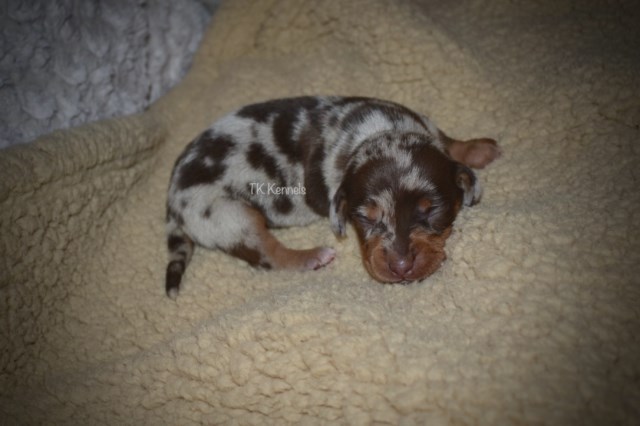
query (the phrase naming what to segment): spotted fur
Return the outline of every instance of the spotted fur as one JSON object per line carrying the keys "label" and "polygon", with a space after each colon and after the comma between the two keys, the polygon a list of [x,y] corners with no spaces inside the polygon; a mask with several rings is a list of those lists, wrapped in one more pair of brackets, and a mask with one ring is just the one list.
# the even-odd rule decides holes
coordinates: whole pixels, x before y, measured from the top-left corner
{"label": "spotted fur", "polygon": [[[481,197],[481,187],[474,173],[466,166],[467,146],[446,136],[428,118],[396,103],[377,99],[356,97],[299,97],[273,100],[246,106],[220,119],[191,142],[177,160],[170,180],[167,204],[167,227],[169,258],[166,280],[166,294],[175,299],[195,245],[221,250],[245,260],[253,266],[286,269],[316,269],[329,263],[336,254],[332,249],[322,247],[306,250],[291,250],[281,245],[268,231],[269,227],[301,226],[328,215],[335,235],[344,236],[349,220],[354,224],[366,257],[366,247],[377,241],[376,250],[401,258],[413,250],[412,235],[428,240],[442,235],[450,227],[461,204],[472,205]],[[498,156],[499,152],[494,140],[484,139],[475,141],[474,160],[479,152],[486,154],[488,161],[476,161],[475,167],[482,167]],[[374,278],[384,282],[403,281],[423,278],[425,274],[387,271],[382,274],[373,271],[365,265]],[[299,192],[289,190],[278,193],[259,191],[266,188],[300,188]],[[419,217],[413,213],[416,203],[431,207]],[[385,254],[375,254],[384,258],[380,262],[395,262]],[[367,216],[374,207],[376,214]]]}

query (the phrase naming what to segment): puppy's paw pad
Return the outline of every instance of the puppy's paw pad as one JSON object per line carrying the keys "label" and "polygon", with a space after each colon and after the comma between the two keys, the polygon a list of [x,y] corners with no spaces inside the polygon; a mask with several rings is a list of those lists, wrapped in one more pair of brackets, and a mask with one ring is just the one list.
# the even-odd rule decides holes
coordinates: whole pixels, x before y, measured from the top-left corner
{"label": "puppy's paw pad", "polygon": [[314,250],[314,254],[305,264],[305,269],[310,270],[316,270],[321,268],[327,265],[335,259],[336,253],[333,248],[325,247],[321,247]]}

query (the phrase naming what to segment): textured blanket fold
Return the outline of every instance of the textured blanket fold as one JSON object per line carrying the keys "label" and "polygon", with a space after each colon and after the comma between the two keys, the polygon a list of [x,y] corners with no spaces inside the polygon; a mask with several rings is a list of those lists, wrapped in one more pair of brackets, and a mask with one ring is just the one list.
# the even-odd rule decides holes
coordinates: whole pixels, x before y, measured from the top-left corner
{"label": "textured blanket fold", "polygon": [[[630,5],[607,6],[598,1],[515,3],[362,0],[314,2],[233,0],[222,4],[185,80],[144,113],[52,133],[27,146],[7,149],[0,154],[0,346],[0,417],[3,424],[486,424],[638,424],[640,396],[640,282],[638,141],[640,136],[639,7]],[[252,101],[305,94],[365,95],[392,99],[430,116],[446,132],[461,139],[483,136],[499,139],[505,155],[479,175],[486,189],[482,203],[461,213],[447,247],[448,260],[434,276],[412,285],[382,285],[371,280],[362,267],[353,229],[345,241],[336,241],[324,220],[305,228],[274,231],[289,247],[334,246],[339,255],[330,266],[314,273],[263,272],[216,251],[196,250],[177,303],[164,296],[163,281],[167,258],[164,225],[167,182],[176,156],[193,137],[223,113]]]}

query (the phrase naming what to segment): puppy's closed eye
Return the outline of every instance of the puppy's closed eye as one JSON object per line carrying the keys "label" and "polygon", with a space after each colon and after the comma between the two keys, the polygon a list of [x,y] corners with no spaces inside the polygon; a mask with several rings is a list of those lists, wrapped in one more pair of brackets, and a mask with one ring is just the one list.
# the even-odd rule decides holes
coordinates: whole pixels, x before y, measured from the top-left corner
{"label": "puppy's closed eye", "polygon": [[386,215],[383,208],[374,201],[368,201],[368,202],[356,209],[353,214],[353,218],[357,228],[366,235],[366,238],[376,235],[382,235],[388,232],[389,227],[386,219],[385,218]]}
{"label": "puppy's closed eye", "polygon": [[430,234],[440,235],[450,224],[448,223],[448,219],[445,214],[445,210],[441,204],[435,203],[429,198],[423,197],[425,198],[420,199],[416,205],[414,217],[414,228],[420,228]]}
{"label": "puppy's closed eye", "polygon": [[429,211],[432,206],[432,202],[429,198],[425,197],[422,197],[417,203],[416,207],[417,211],[421,214],[425,214]]}
{"label": "puppy's closed eye", "polygon": [[354,215],[356,219],[357,219],[365,224],[373,225],[381,221],[383,216],[383,211],[381,207],[374,201],[368,201],[367,203],[357,208]]}
{"label": "puppy's closed eye", "polygon": [[421,197],[418,201],[415,206],[413,218],[414,225],[420,226],[426,228],[430,228],[430,218],[434,211],[433,203],[430,199],[426,197]]}

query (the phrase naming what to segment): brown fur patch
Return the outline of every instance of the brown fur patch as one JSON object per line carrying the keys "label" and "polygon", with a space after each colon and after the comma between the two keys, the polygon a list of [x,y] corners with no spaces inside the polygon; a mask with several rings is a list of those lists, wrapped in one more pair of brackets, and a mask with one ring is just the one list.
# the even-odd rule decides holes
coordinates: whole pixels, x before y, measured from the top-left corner
{"label": "brown fur patch", "polygon": [[[190,162],[182,165],[178,170],[178,177],[177,186],[182,189],[198,185],[207,184],[211,184],[222,178],[225,173],[227,168],[223,161],[235,147],[235,143],[231,137],[227,135],[220,135],[214,136],[208,131],[202,134],[192,142],[192,146],[196,147],[197,157]],[[205,159],[209,160],[212,164],[205,163]],[[181,161],[183,156],[177,160]]]}
{"label": "brown fur patch", "polygon": [[306,192],[305,197],[306,204],[315,212],[324,216],[328,216],[329,212],[329,201],[328,188],[323,178],[322,164],[325,158],[325,151],[321,140],[321,136],[318,131],[312,128],[308,128],[303,131],[300,138],[300,142],[304,147],[304,180]]}
{"label": "brown fur patch", "polygon": [[266,151],[262,145],[258,143],[252,143],[249,148],[246,154],[247,161],[255,170],[262,170],[272,179],[277,179],[279,183],[283,181],[280,169],[279,168],[276,159]]}
{"label": "brown fur patch", "polygon": [[240,243],[231,248],[228,253],[233,256],[244,260],[254,267],[260,266],[262,258],[261,254],[258,250],[248,247],[244,244]]}

